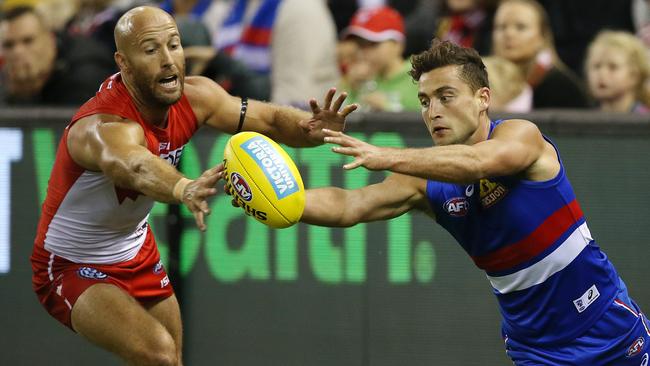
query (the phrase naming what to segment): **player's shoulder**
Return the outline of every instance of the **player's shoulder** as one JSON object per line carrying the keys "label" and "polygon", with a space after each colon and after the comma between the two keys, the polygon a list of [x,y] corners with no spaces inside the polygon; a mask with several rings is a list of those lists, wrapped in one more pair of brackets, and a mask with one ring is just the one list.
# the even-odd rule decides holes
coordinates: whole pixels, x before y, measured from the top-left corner
{"label": "player's shoulder", "polygon": [[102,127],[107,127],[113,129],[119,129],[129,134],[144,135],[144,130],[140,124],[130,119],[118,115],[98,113],[99,114],[92,114],[81,118],[68,127],[68,137],[69,141],[74,141],[85,140],[91,138],[96,138],[96,134],[101,132]]}
{"label": "player's shoulder", "polygon": [[507,128],[515,128],[534,129],[538,130],[537,125],[533,122],[529,120],[523,119],[518,119],[505,119],[500,121],[495,128],[503,128],[504,126]]}
{"label": "player's shoulder", "polygon": [[184,88],[184,93],[188,100],[200,124],[201,124],[211,115],[214,110],[218,110],[225,99],[228,95],[226,91],[211,79],[201,76],[190,76],[185,79]]}
{"label": "player's shoulder", "polygon": [[542,138],[541,132],[536,124],[531,121],[523,119],[507,119],[499,122],[494,128],[493,132],[493,136],[502,136],[506,135],[513,136],[511,135],[522,136],[526,136],[530,138]]}
{"label": "player's shoulder", "polygon": [[185,80],[184,87],[184,91],[186,95],[191,101],[195,99],[201,99],[205,97],[210,94],[218,93],[221,88],[216,82],[209,78],[202,76],[188,76]]}

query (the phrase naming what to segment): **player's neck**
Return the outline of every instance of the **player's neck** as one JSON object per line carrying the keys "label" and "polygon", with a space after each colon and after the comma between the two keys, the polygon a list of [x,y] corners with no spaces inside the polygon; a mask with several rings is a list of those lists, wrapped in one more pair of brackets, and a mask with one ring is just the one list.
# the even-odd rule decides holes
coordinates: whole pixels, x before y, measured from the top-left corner
{"label": "player's neck", "polygon": [[165,128],[167,123],[167,119],[169,108],[169,106],[152,105],[152,103],[146,103],[143,99],[140,94],[130,81],[124,78],[123,79],[124,84],[131,97],[139,113],[146,122],[160,128]]}
{"label": "player's neck", "polygon": [[477,128],[473,134],[472,134],[468,140],[467,145],[473,145],[488,139],[490,130],[490,124],[491,126],[490,120],[486,113],[482,113],[479,117],[479,124]]}

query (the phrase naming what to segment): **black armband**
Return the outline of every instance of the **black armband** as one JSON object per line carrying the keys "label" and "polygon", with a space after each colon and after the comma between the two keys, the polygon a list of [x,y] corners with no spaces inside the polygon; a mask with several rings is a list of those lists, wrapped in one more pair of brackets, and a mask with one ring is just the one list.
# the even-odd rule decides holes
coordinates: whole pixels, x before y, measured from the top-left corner
{"label": "black armband", "polygon": [[240,116],[238,126],[235,133],[237,133],[241,132],[244,122],[247,110],[248,104],[248,98],[246,97],[242,97],[241,99],[241,103]]}

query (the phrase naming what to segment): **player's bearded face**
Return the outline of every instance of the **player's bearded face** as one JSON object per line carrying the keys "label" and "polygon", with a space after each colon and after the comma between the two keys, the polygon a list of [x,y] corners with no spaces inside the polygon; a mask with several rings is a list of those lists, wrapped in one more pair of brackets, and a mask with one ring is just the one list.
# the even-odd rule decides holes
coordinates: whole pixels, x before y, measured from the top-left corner
{"label": "player's bearded face", "polygon": [[179,36],[175,27],[164,30],[155,35],[148,41],[142,42],[131,59],[132,78],[139,93],[144,102],[163,106],[168,106],[177,102],[181,97],[183,90],[185,70],[185,59]]}

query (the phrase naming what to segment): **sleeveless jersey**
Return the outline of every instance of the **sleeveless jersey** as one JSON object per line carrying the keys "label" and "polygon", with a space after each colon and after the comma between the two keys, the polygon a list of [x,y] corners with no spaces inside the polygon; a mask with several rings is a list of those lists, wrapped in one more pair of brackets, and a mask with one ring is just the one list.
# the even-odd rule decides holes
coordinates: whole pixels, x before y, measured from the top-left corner
{"label": "sleeveless jersey", "polygon": [[170,107],[166,128],[159,128],[145,121],[140,115],[118,72],[103,82],[97,94],[82,106],[64,132],[58,148],[38,226],[33,257],[47,258],[52,254],[77,263],[90,263],[109,264],[127,261],[135,257],[149,232],[146,220],[155,201],[136,191],[120,188],[101,172],[86,170],[73,161],[67,147],[68,129],[79,119],[96,114],[112,114],[137,122],[144,131],[146,146],[150,152],[176,166],[184,146],[198,128],[197,119],[184,93],[179,101]]}
{"label": "sleeveless jersey", "polygon": [[[585,218],[566,175],[558,152],[560,171],[553,179],[541,182],[528,181],[514,176],[494,177],[469,185],[463,185],[434,181],[427,181],[427,196],[438,223],[446,229],[472,258],[477,267],[485,271],[498,301],[503,319],[503,331],[511,338],[538,343],[563,342],[574,338],[585,331],[599,318],[612,302],[619,289],[619,278],[613,266],[591,237]],[[493,130],[501,121],[491,122],[490,137]]]}

